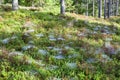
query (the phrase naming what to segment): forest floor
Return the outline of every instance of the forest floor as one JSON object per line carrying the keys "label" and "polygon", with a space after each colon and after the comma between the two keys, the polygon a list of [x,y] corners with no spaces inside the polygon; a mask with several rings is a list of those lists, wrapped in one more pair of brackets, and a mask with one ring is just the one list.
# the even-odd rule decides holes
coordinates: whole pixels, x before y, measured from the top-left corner
{"label": "forest floor", "polygon": [[19,10],[17,11],[6,11],[0,12],[0,68],[0,80],[119,80],[120,78],[120,16],[109,18],[111,19],[105,19],[107,20],[97,18],[89,17],[72,13],[68,13],[64,16],[59,14],[55,15],[55,14],[50,12],[46,12],[23,10]]}

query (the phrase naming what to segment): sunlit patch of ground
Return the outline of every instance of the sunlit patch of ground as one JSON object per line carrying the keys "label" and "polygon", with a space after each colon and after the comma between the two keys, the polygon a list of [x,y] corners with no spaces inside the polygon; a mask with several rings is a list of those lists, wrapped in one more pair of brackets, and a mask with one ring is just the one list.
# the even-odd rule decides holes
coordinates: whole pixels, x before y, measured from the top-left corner
{"label": "sunlit patch of ground", "polygon": [[[112,80],[120,78],[119,70],[120,62],[119,63],[120,57],[120,35],[119,22],[114,22],[119,26],[115,26],[111,25],[112,20],[114,20],[114,18],[111,20],[106,20],[100,19],[100,20],[92,17],[88,17],[71,13],[67,14],[68,16],[55,15],[51,13],[19,10],[21,11],[13,12],[5,12],[5,15],[0,15],[2,20],[0,23],[0,62],[1,64],[0,69],[3,73],[0,73],[0,79],[4,79],[10,77],[15,73],[16,73],[14,77],[10,79],[18,78],[17,76],[21,77],[21,79],[40,80],[38,79],[45,80],[45,79],[52,80],[57,80],[62,79],[69,80],[96,79],[112,79]],[[25,77],[21,76],[23,75],[27,77]],[[27,76],[31,76],[30,78]],[[7,65],[8,67],[5,66]]]}

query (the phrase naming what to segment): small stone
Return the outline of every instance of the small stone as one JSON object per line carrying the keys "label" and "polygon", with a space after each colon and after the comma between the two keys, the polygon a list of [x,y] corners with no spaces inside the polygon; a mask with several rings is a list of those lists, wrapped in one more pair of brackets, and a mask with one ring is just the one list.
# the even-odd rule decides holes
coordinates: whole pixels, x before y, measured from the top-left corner
{"label": "small stone", "polygon": [[72,69],[73,69],[77,68],[77,64],[75,63],[66,63],[66,67],[67,66]]}
{"label": "small stone", "polygon": [[59,48],[55,48],[54,46],[53,50],[56,51],[61,51],[63,49]]}
{"label": "small stone", "polygon": [[13,39],[11,40],[18,38],[17,36],[13,36],[9,39]]}
{"label": "small stone", "polygon": [[29,45],[33,45],[34,43],[34,41],[29,41],[28,43]]}
{"label": "small stone", "polygon": [[60,37],[56,39],[62,41],[65,40],[64,38]]}
{"label": "small stone", "polygon": [[18,51],[14,52],[11,52],[7,55],[10,56],[17,56],[15,55],[19,56],[23,56],[22,52],[16,52]]}
{"label": "small stone", "polygon": [[41,37],[45,36],[44,35],[40,33],[41,34],[36,34],[35,36],[40,38]]}
{"label": "small stone", "polygon": [[25,51],[26,50],[31,49],[36,47],[33,45],[29,45],[25,46],[21,49]]}
{"label": "small stone", "polygon": [[4,44],[8,44],[10,42],[10,38],[5,38],[7,39],[2,40],[3,45]]}
{"label": "small stone", "polygon": [[48,39],[51,41],[56,41],[58,39],[52,38]]}
{"label": "small stone", "polygon": [[79,54],[72,54],[67,57],[69,58],[75,58],[79,57]]}
{"label": "small stone", "polygon": [[36,30],[32,29],[30,30],[28,30],[24,33],[32,33]]}
{"label": "small stone", "polygon": [[87,62],[90,63],[95,63],[97,61],[93,58],[89,58],[88,60],[87,58]]}
{"label": "small stone", "polygon": [[99,27],[95,27],[94,30],[94,31],[98,31],[99,29]]}
{"label": "small stone", "polygon": [[58,60],[62,59],[66,58],[62,55],[58,55],[54,57],[56,58],[54,59],[60,59]]}
{"label": "small stone", "polygon": [[81,33],[77,35],[80,36],[78,37],[85,36],[87,35],[85,33]]}
{"label": "small stone", "polygon": [[42,49],[38,50],[38,54],[39,53],[43,55],[47,55],[49,53],[45,50],[40,50]]}
{"label": "small stone", "polygon": [[65,46],[64,48],[68,50],[68,49],[72,48],[69,46]]}
{"label": "small stone", "polygon": [[53,49],[55,47],[52,46],[50,46],[46,48],[50,49]]}

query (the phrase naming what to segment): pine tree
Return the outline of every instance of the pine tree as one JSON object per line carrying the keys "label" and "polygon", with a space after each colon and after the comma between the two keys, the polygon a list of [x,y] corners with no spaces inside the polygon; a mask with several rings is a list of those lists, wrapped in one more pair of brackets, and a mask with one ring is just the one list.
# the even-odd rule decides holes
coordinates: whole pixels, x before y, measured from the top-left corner
{"label": "pine tree", "polygon": [[61,14],[65,14],[65,0],[60,0],[60,12]]}
{"label": "pine tree", "polygon": [[98,17],[101,18],[102,14],[102,0],[98,0]]}
{"label": "pine tree", "polygon": [[18,8],[18,0],[12,0],[12,10],[17,10]]}

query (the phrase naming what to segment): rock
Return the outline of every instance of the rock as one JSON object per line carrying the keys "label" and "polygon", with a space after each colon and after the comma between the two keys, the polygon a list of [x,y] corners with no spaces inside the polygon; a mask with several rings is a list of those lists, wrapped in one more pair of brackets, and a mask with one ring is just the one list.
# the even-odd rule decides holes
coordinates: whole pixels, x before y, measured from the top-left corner
{"label": "rock", "polygon": [[19,37],[16,36],[13,36],[9,39],[13,40]]}
{"label": "rock", "polygon": [[60,37],[58,37],[57,40],[61,41],[66,40],[64,38]]}
{"label": "rock", "polygon": [[61,51],[63,49],[54,47],[53,50],[56,51]]}
{"label": "rock", "polygon": [[1,42],[4,44],[8,44],[11,40],[13,40],[17,38],[17,36],[13,36],[2,40]]}
{"label": "rock", "polygon": [[45,50],[40,50],[42,49],[38,50],[38,54],[39,52],[40,54],[46,56],[44,55],[48,55],[48,52]]}
{"label": "rock", "polygon": [[96,59],[92,58],[88,58],[87,61],[89,63],[95,63],[96,61]]}
{"label": "rock", "polygon": [[27,43],[30,45],[34,45],[34,40],[33,42],[32,40]]}
{"label": "rock", "polygon": [[22,52],[14,51],[16,52],[11,52],[7,55],[10,56],[23,56]]}
{"label": "rock", "polygon": [[60,67],[56,66],[57,65],[49,65],[51,66],[47,66],[46,69],[49,70],[54,70]]}
{"label": "rock", "polygon": [[52,41],[56,41],[57,39],[53,36],[55,35],[49,35],[49,40]]}
{"label": "rock", "polygon": [[28,33],[32,33],[36,30],[32,29],[31,29],[24,32],[27,34]]}
{"label": "rock", "polygon": [[39,38],[44,36],[41,32],[40,34],[36,34],[35,36]]}
{"label": "rock", "polygon": [[35,48],[35,46],[33,45],[29,45],[25,46],[21,49],[25,51],[31,49]]}
{"label": "rock", "polygon": [[80,37],[83,37],[81,36],[85,37],[87,35],[85,33],[81,33],[77,35]]}
{"label": "rock", "polygon": [[58,39],[52,38],[48,39],[51,41],[56,41]]}
{"label": "rock", "polygon": [[52,46],[50,46],[46,48],[50,49],[53,49],[55,47]]}
{"label": "rock", "polygon": [[3,39],[1,42],[4,44],[8,44],[10,42],[10,38],[5,38],[7,39]]}
{"label": "rock", "polygon": [[74,69],[77,68],[77,64],[75,63],[66,63],[66,66],[70,68],[70,69]]}
{"label": "rock", "polygon": [[94,30],[94,31],[98,31],[100,28],[99,27],[95,27]]}
{"label": "rock", "polygon": [[79,54],[74,54],[76,53],[69,55],[68,58],[76,58],[80,56]]}
{"label": "rock", "polygon": [[63,47],[67,50],[72,49],[70,48],[72,47],[68,46]]}
{"label": "rock", "polygon": [[63,59],[66,58],[64,56],[59,54],[59,55],[54,56],[55,59],[60,59],[58,60]]}

